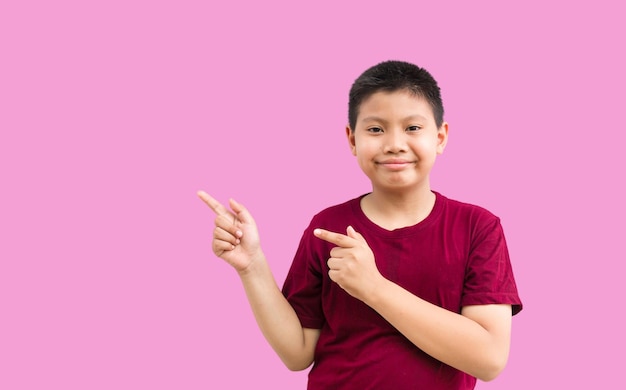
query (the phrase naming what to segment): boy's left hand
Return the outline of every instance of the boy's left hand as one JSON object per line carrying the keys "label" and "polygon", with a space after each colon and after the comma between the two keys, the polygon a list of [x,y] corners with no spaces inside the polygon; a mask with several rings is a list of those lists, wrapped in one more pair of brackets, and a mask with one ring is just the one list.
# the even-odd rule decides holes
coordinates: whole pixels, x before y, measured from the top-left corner
{"label": "boy's left hand", "polygon": [[329,269],[329,278],[354,297],[367,303],[367,299],[370,295],[384,278],[380,273],[376,265],[374,255],[363,236],[357,232],[350,226],[348,226],[346,235],[325,230],[320,228],[314,230],[314,235],[319,238],[336,245],[330,252],[331,257],[327,262]]}

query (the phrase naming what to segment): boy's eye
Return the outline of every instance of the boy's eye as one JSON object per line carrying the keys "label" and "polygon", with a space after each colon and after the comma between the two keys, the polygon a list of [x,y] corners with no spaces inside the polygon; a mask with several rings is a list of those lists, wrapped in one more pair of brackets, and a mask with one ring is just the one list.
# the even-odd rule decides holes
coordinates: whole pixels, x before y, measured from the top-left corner
{"label": "boy's eye", "polygon": [[407,129],[407,131],[411,131],[412,132],[420,130],[420,127],[418,126],[409,126]]}
{"label": "boy's eye", "polygon": [[369,131],[367,132],[376,133],[381,133],[384,131],[381,128],[377,127],[373,127],[366,129]]}

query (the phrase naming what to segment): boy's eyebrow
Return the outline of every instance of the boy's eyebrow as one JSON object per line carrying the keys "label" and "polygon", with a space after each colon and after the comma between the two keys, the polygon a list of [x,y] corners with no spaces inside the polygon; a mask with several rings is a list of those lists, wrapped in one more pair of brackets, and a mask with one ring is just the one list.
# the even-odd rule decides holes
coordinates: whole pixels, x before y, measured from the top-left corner
{"label": "boy's eyebrow", "polygon": [[[375,116],[370,116],[362,119],[363,122],[378,122],[387,123],[387,121],[383,118],[382,118]],[[416,114],[415,115],[411,115],[404,118],[403,117],[403,121],[418,120],[425,121],[428,119],[422,115]]]}

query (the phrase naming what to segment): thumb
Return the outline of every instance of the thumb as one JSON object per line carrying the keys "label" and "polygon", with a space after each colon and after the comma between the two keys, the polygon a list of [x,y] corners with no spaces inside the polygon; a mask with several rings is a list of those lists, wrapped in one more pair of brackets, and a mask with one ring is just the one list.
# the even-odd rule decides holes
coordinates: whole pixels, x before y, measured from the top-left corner
{"label": "thumb", "polygon": [[347,227],[347,235],[352,238],[364,243],[366,243],[366,241],[363,236],[359,233],[358,233],[351,225]]}
{"label": "thumb", "polygon": [[233,199],[231,198],[229,201],[231,209],[234,211],[237,216],[237,219],[243,223],[254,223],[254,220],[251,215],[248,211],[244,206]]}

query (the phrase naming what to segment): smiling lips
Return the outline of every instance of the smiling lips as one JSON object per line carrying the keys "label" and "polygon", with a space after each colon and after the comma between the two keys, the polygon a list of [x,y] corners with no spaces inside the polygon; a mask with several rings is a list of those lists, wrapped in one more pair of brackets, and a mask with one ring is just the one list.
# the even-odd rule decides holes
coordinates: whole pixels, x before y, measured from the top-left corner
{"label": "smiling lips", "polygon": [[415,163],[416,162],[412,161],[401,159],[390,159],[378,162],[376,164],[382,166],[390,170],[395,171],[401,170]]}

